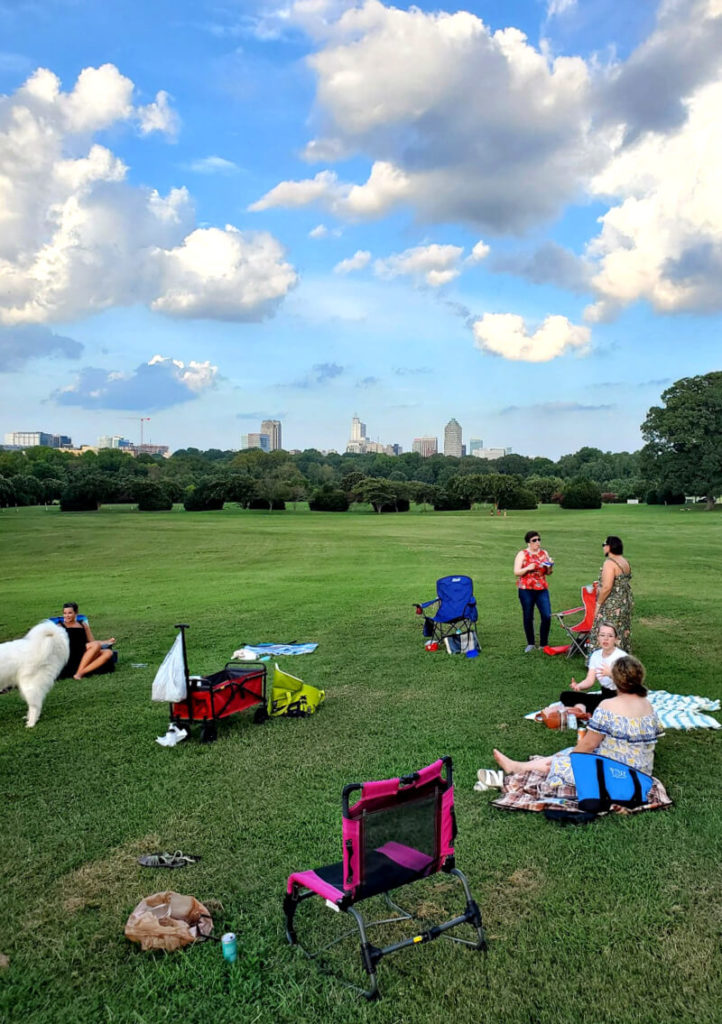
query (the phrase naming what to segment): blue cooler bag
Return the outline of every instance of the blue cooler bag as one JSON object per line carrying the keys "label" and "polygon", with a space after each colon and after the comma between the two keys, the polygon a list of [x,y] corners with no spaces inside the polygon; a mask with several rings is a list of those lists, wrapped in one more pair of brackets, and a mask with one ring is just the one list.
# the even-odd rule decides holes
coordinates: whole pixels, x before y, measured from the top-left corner
{"label": "blue cooler bag", "polygon": [[654,779],[649,775],[613,759],[592,753],[572,753],[570,756],[580,810],[595,814],[601,813],[609,810],[612,803],[631,808],[642,806],[646,801]]}

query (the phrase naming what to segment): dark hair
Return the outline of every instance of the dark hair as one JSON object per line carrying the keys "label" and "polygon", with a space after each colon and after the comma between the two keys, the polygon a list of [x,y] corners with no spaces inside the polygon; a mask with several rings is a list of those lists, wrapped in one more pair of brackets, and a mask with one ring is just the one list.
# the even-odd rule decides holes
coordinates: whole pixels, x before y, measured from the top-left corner
{"label": "dark hair", "polygon": [[524,539],[526,543],[530,543],[529,542],[533,536],[539,536],[539,531],[531,530],[526,533]]}
{"label": "dark hair", "polygon": [[63,604],[63,609],[68,608],[72,608],[75,613],[78,614],[78,604],[74,602],[67,602]]}
{"label": "dark hair", "polygon": [[610,552],[615,555],[623,555],[623,542],[618,536],[609,536],[604,543],[610,548]]}
{"label": "dark hair", "polygon": [[619,639],[619,632],[616,627],[610,621],[602,620],[599,625],[598,630],[602,628],[608,628],[612,630],[614,634],[616,639]]}
{"label": "dark hair", "polygon": [[612,679],[618,692],[624,694],[631,694],[638,695],[643,697],[647,695],[647,689],[644,684],[646,672],[641,662],[632,656],[628,655],[618,659],[613,663],[611,671]]}

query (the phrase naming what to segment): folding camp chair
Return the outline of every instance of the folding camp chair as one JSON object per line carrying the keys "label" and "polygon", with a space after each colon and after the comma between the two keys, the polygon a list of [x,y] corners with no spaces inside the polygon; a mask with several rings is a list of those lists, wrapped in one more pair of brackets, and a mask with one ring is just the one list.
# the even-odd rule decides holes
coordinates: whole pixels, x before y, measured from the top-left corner
{"label": "folding camp chair", "polygon": [[[461,575],[439,578],[436,583],[437,599],[415,605],[416,613],[424,616],[423,636],[434,641],[442,641],[447,637],[461,633],[473,634],[476,650],[479,646],[475,625],[478,619],[477,603],[473,593],[473,582],[471,577]],[[425,614],[424,610],[436,606],[434,615]]]}
{"label": "folding camp chair", "polygon": [[[486,950],[486,945],[479,907],[473,899],[465,876],[455,867],[453,843],[456,831],[453,804],[452,759],[447,755],[428,766],[405,777],[345,785],[342,795],[343,823],[343,860],[336,864],[290,874],[284,904],[287,939],[293,945],[297,944],[294,916],[299,903],[313,896],[320,896],[331,910],[349,913],[355,921],[360,937],[362,962],[369,979],[369,989],[363,989],[345,982],[369,999],[378,997],[376,967],[382,957],[408,946],[428,942],[454,927],[467,923],[477,930],[475,942],[452,935],[446,937],[479,950]],[[383,895],[387,904],[402,915],[373,922],[377,925],[414,918],[389,899],[388,892],[441,871],[455,875],[464,887],[466,907],[461,915],[384,947],[375,946],[368,941],[365,922],[356,904],[375,895]],[[352,929],[309,956],[315,957],[356,931]],[[350,795],[360,788],[361,794],[356,803],[350,804]]]}
{"label": "folding camp chair", "polygon": [[[595,613],[597,592],[599,587],[599,580],[591,584],[583,586],[581,590],[582,605],[571,609],[554,613],[555,617],[568,636],[570,643],[566,652],[568,658],[578,654],[586,658],[587,654],[585,646],[593,625]],[[574,625],[568,625],[564,619],[569,616],[578,615],[580,611],[584,613],[582,619]]]}

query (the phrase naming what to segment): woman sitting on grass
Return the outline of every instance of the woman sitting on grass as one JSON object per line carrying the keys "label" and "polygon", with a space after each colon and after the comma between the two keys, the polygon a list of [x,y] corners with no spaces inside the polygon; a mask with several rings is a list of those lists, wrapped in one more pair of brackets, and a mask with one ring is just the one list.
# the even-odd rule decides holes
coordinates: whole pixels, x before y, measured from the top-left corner
{"label": "woman sitting on grass", "polygon": [[77,618],[78,606],[74,601],[63,605],[63,620],[60,624],[67,630],[70,646],[70,652],[68,660],[61,673],[60,678],[72,677],[77,680],[94,673],[108,671],[107,666],[114,654],[111,648],[115,641],[114,636],[102,642],[95,640],[87,620],[79,622]]}
{"label": "woman sitting on grass", "polygon": [[549,757],[530,760],[525,762],[512,760],[497,749],[493,751],[495,760],[506,775],[533,772],[546,777],[544,791],[553,797],[555,788],[575,785],[570,756],[571,752],[590,753],[597,752],[648,774],[652,773],[655,744],[664,731],[655,711],[647,699],[647,690],[644,685],[645,671],[641,663],[633,656],[623,656],[614,663],[611,672],[617,695],[598,706],[589,722],[587,731],[573,748],[566,748]]}
{"label": "woman sitting on grass", "polygon": [[[595,711],[599,704],[617,695],[612,679],[612,668],[615,662],[621,658],[627,656],[627,652],[618,647],[618,636],[616,628],[611,623],[603,622],[598,631],[599,648],[593,652],[589,659],[587,676],[579,683],[572,677],[570,690],[563,691],[558,698],[564,706],[574,708],[591,713]],[[597,681],[601,688],[601,692],[585,694]]]}

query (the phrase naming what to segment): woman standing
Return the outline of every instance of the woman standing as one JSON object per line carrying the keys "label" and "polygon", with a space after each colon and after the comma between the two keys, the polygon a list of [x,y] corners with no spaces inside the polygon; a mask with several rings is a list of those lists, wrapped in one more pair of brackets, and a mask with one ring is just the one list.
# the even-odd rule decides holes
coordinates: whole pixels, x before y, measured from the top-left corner
{"label": "woman standing", "polygon": [[600,646],[598,634],[603,620],[616,628],[619,646],[629,653],[631,649],[631,620],[634,602],[631,586],[631,568],[627,560],[623,555],[623,544],[620,538],[615,536],[608,536],[603,544],[605,560],[600,572],[600,586],[598,592],[594,623],[587,644],[592,651]]}
{"label": "woman standing", "polygon": [[547,579],[553,570],[553,561],[545,550],[541,548],[541,539],[538,531],[529,531],[525,536],[527,547],[517,553],[514,564],[514,573],[517,578],[518,594],[523,613],[523,624],[527,643],[525,654],[535,650],[534,621],[534,608],[537,607],[540,615],[540,648],[547,645],[551,620],[551,609]]}

